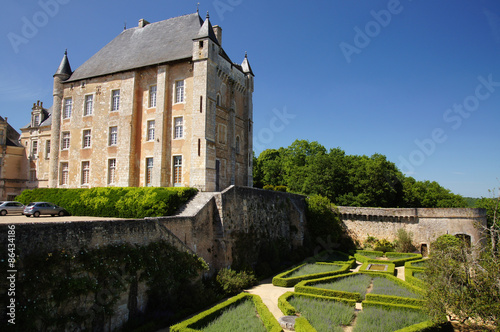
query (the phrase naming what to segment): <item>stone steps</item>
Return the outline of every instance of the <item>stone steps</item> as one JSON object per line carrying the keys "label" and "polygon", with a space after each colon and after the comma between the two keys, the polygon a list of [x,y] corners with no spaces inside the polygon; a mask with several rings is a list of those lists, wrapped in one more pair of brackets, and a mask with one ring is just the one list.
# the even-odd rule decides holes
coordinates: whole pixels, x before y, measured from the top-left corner
{"label": "stone steps", "polygon": [[174,216],[187,217],[192,217],[196,216],[199,211],[215,196],[221,193],[215,192],[198,192],[195,196],[188,201]]}

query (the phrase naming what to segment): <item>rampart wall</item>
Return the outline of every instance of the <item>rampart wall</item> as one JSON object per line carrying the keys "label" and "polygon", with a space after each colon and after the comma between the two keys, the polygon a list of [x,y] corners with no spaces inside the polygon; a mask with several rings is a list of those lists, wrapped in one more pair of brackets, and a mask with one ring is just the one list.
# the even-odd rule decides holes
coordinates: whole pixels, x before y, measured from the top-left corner
{"label": "rampart wall", "polygon": [[442,234],[461,235],[469,236],[471,243],[476,244],[482,240],[481,231],[482,227],[486,226],[486,212],[484,209],[462,208],[370,208],[344,207],[340,206],[339,210],[343,224],[352,238],[360,242],[364,242],[369,235],[381,239],[394,240],[398,229],[402,228],[413,233],[414,244],[420,249],[425,248],[429,248],[430,243]]}

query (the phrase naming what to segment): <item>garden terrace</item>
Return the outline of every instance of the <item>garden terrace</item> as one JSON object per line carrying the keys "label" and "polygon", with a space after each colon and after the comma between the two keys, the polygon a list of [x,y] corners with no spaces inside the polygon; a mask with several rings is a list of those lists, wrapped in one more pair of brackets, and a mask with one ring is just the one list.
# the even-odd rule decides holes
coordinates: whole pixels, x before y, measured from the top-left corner
{"label": "garden terrace", "polygon": [[292,269],[284,272],[274,277],[272,281],[273,285],[283,287],[291,287],[303,280],[307,280],[314,279],[345,273],[349,271],[350,264],[324,263],[320,262],[318,263],[310,264],[306,263]]}
{"label": "garden terrace", "polygon": [[362,263],[379,263],[381,264],[386,263],[389,261],[397,267],[404,266],[406,262],[423,259],[421,254],[407,253],[387,252],[377,251],[357,250],[354,254],[355,259]]}

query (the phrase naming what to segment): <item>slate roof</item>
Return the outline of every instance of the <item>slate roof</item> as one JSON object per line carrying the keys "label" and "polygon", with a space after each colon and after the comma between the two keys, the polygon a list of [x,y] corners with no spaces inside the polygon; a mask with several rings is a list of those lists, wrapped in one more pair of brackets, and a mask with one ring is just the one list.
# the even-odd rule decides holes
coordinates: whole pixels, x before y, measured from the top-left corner
{"label": "slate roof", "polygon": [[[49,109],[43,108],[43,120],[38,127],[40,127],[51,126],[52,122],[52,116],[51,118],[52,112],[52,105]],[[28,129],[32,127],[30,121],[30,123],[20,129]]]}
{"label": "slate roof", "polygon": [[8,147],[9,146],[23,147],[21,143],[19,141],[20,135],[4,118],[0,116],[0,121],[5,122],[7,122],[7,126],[6,139],[5,143]]}
{"label": "slate roof", "polygon": [[195,13],[149,24],[143,27],[137,27],[125,30],[74,71],[70,78],[66,82],[74,81],[128,70],[192,57],[193,39],[201,38],[199,34],[205,30],[210,38],[217,42],[216,37],[209,27],[209,22],[205,25],[206,29],[199,30],[205,24],[197,12]]}

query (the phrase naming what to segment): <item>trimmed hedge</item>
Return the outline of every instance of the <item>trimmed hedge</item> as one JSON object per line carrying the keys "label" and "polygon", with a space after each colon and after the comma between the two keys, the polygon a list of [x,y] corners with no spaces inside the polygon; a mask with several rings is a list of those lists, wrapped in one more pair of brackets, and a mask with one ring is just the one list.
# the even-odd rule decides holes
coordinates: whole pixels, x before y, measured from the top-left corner
{"label": "trimmed hedge", "polygon": [[290,297],[306,297],[325,300],[332,301],[340,302],[348,305],[354,307],[357,302],[354,300],[343,298],[323,296],[304,293],[294,292],[287,292],[279,297],[278,302],[278,306],[284,315],[296,315],[297,311],[289,302]]}
{"label": "trimmed hedge", "polygon": [[298,317],[295,321],[295,323],[294,328],[296,332],[317,332],[317,331],[309,322],[306,318],[302,317]]}
{"label": "trimmed hedge", "polygon": [[417,287],[421,289],[425,289],[426,285],[424,281],[414,276],[414,273],[419,272],[423,272],[424,270],[425,269],[419,270],[421,269],[416,270],[412,268],[405,267],[405,281],[415,287]]}
{"label": "trimmed hedge", "polygon": [[392,296],[377,294],[368,293],[365,297],[365,300],[371,302],[378,302],[390,304],[401,305],[406,305],[420,307],[424,305],[426,301],[419,299],[409,298],[397,296]]}
{"label": "trimmed hedge", "polygon": [[[420,254],[405,253],[391,252],[386,252],[385,254],[381,251],[357,250],[354,254],[355,259],[362,263],[385,263],[389,262],[393,264],[397,267],[402,266],[409,261],[420,260],[423,256]],[[383,260],[379,260],[370,258],[362,254],[371,254],[375,254],[380,257],[387,257],[387,258],[391,257],[406,256],[410,255],[415,257],[409,257],[400,259],[390,260],[391,261]]]}
{"label": "trimmed hedge", "polygon": [[254,302],[257,311],[268,332],[280,332],[282,329],[278,322],[268,309],[264,304],[259,296],[252,294],[242,293],[231,298],[226,301],[215,306],[191,318],[170,327],[170,332],[194,332],[201,331],[200,329],[207,325],[222,314],[226,308],[238,304],[243,301],[250,299]]}
{"label": "trimmed hedge", "polygon": [[[376,261],[376,263],[372,262],[367,262],[363,263],[359,270],[361,272],[372,274],[376,273],[377,274],[384,274],[392,276],[396,275],[395,274],[395,264],[389,263],[387,262],[389,261]],[[369,264],[382,265],[386,265],[388,266],[387,271],[382,271],[368,270],[368,265],[371,265]]]}
{"label": "trimmed hedge", "polygon": [[306,280],[299,283],[295,286],[295,292],[302,293],[311,294],[328,297],[340,298],[344,299],[353,300],[357,302],[361,301],[361,294],[354,292],[348,292],[328,289],[318,288],[312,286],[319,283],[329,282],[338,278],[342,278],[358,274],[360,273],[356,272],[354,273],[350,273],[329,277],[317,279],[310,280]]}
{"label": "trimmed hedge", "polygon": [[419,260],[414,260],[406,262],[404,266],[406,267],[404,268],[409,268],[413,270],[418,270],[422,271],[426,269],[425,267],[415,266],[412,264],[416,263],[425,262],[429,260],[427,259],[417,259]]}
{"label": "trimmed hedge", "polygon": [[381,302],[371,301],[364,300],[362,303],[363,308],[372,307],[376,307],[385,309],[389,310],[394,309],[400,309],[402,308],[416,310],[421,310],[421,307],[409,305],[399,304],[393,304]]}
{"label": "trimmed hedge", "polygon": [[[392,276],[385,274],[377,274],[379,275],[377,276],[382,276],[392,281],[400,286],[404,287],[413,292],[417,294],[419,294],[423,296],[425,295],[425,291],[424,290],[398,278],[394,276]],[[378,275],[374,273],[373,273],[370,274],[373,275]]]}
{"label": "trimmed hedge", "polygon": [[[324,262],[340,264],[349,264],[351,268],[356,264],[356,259],[352,256],[348,254],[339,251],[333,250],[325,250],[306,260],[312,262]],[[340,260],[337,259],[340,258]]]}
{"label": "trimmed hedge", "polygon": [[138,218],[164,216],[172,215],[177,209],[197,193],[197,189],[193,188],[149,187],[98,187],[94,188],[63,189],[57,188],[41,188],[30,190],[25,190],[16,199],[24,204],[31,202],[42,201],[51,202],[64,208],[72,215],[83,216],[113,217],[126,218]]}
{"label": "trimmed hedge", "polygon": [[307,280],[320,278],[330,276],[341,274],[348,272],[351,266],[346,264],[328,263],[320,262],[315,264],[326,265],[338,265],[342,266],[340,270],[325,272],[314,274],[305,275],[289,278],[285,277],[295,271],[306,265],[307,263],[298,266],[294,268],[284,272],[277,275],[272,279],[272,283],[274,286],[285,287],[292,287],[303,280]]}

